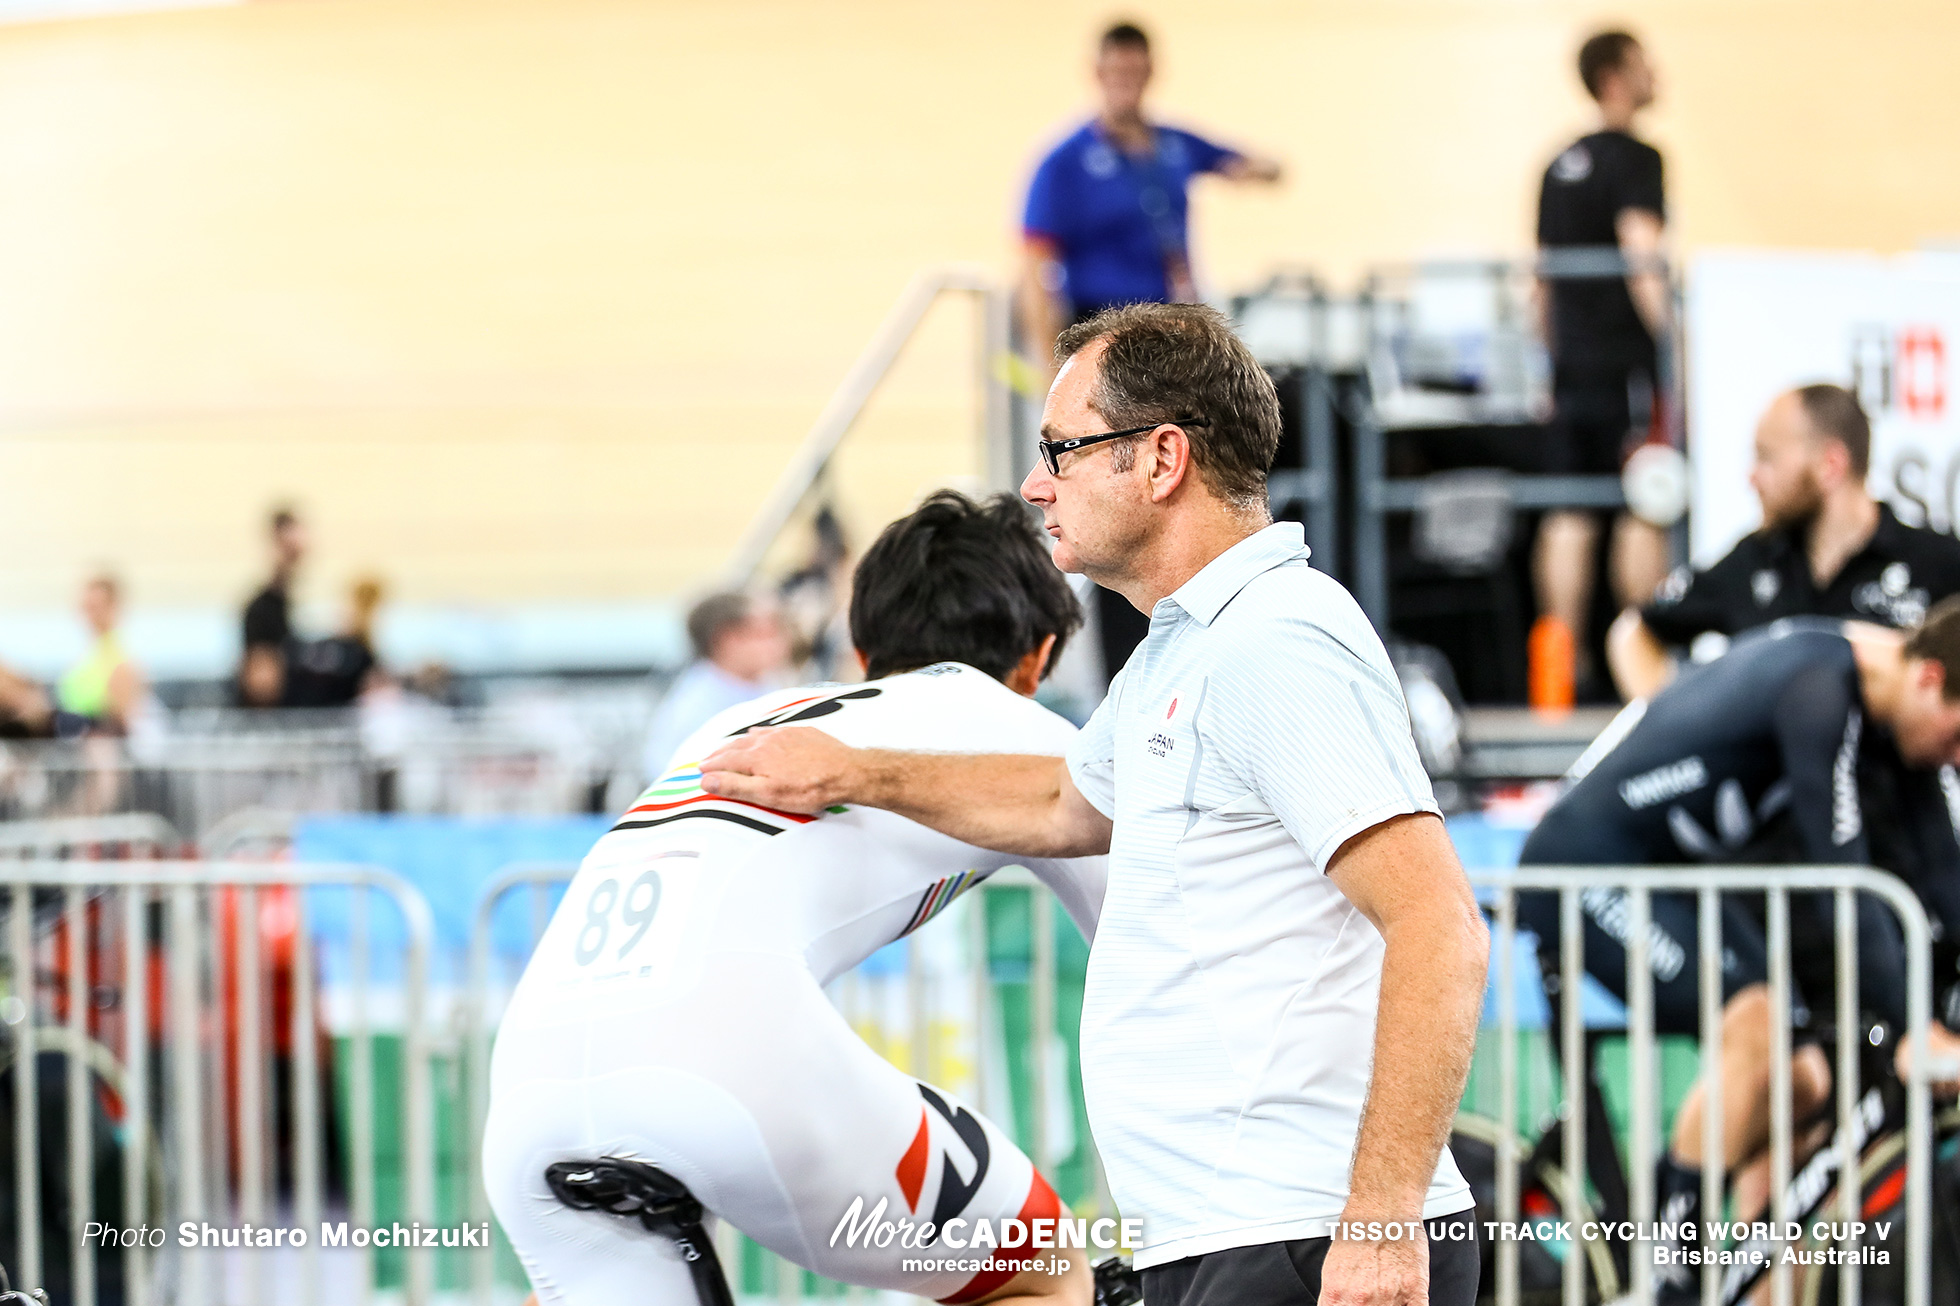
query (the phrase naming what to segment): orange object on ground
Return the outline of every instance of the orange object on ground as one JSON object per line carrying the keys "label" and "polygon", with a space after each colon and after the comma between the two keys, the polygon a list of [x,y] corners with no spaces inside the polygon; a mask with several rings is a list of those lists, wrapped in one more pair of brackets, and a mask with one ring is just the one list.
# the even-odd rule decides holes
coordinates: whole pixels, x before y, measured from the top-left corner
{"label": "orange object on ground", "polygon": [[1559,617],[1544,614],[1534,623],[1528,642],[1528,694],[1531,707],[1539,711],[1568,712],[1575,703],[1575,650],[1572,632]]}

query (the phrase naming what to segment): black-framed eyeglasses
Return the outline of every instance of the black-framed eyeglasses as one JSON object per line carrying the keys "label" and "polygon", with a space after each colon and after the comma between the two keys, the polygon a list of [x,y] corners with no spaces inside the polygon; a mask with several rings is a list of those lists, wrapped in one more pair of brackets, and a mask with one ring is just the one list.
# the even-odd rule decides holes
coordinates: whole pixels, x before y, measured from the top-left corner
{"label": "black-framed eyeglasses", "polygon": [[1051,475],[1059,475],[1059,458],[1063,454],[1110,441],[1143,434],[1167,425],[1184,426],[1208,426],[1207,420],[1200,417],[1181,417],[1157,422],[1139,427],[1058,441],[1038,441],[1037,445],[1046,468]]}

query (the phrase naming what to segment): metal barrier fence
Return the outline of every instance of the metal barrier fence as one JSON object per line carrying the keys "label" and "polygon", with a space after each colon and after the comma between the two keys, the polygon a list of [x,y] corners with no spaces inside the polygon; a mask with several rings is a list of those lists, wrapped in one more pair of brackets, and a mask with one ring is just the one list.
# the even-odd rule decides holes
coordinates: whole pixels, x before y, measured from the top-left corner
{"label": "metal barrier fence", "polygon": [[[1652,895],[1693,893],[1698,903],[1698,979],[1703,1114],[1703,1220],[1719,1219],[1725,1190],[1724,1157],[1721,1087],[1722,1012],[1722,893],[1763,893],[1766,902],[1770,1010],[1770,1220],[1780,1224],[1806,1214],[1789,1209],[1792,1163],[1790,894],[1829,892],[1835,912],[1836,1018],[1835,1104],[1838,1175],[1858,1176],[1865,1130],[1860,1119],[1860,1020],[1855,895],[1862,893],[1878,898],[1897,917],[1905,939],[1908,986],[1908,1036],[1923,1047],[1931,1012],[1930,934],[1926,915],[1911,890],[1893,876],[1866,868],[1772,867],[1661,870],[1586,866],[1536,867],[1472,876],[1478,886],[1494,893],[1501,1124],[1497,1141],[1497,1221],[1518,1224],[1520,1153],[1517,1107],[1517,978],[1513,945],[1519,892],[1554,891],[1560,899],[1558,1046],[1564,1079],[1561,1154],[1563,1214],[1588,1211],[1586,1049],[1579,996],[1584,976],[1581,892],[1604,889],[1624,891],[1630,1097],[1628,1163],[1630,1217],[1636,1228],[1654,1222],[1656,1161],[1655,1022],[1650,928]],[[1925,1058],[1918,1057],[1908,1077],[1905,1140],[1905,1306],[1929,1306],[1930,1286],[1931,1103]],[[1564,1306],[1584,1306],[1588,1293],[1585,1274],[1595,1248],[1572,1247],[1563,1259]],[[1520,1243],[1501,1240],[1497,1245],[1497,1302],[1518,1301]],[[1630,1257],[1633,1300],[1653,1301],[1653,1263],[1642,1247]],[[1861,1185],[1840,1183],[1836,1205],[1856,1250]],[[1773,1306],[1791,1306],[1792,1267],[1774,1256],[1770,1273]],[[1849,1259],[1840,1267],[1839,1304],[1854,1306],[1861,1300],[1861,1266]],[[1700,1278],[1704,1306],[1723,1300],[1724,1271],[1704,1264]]]}
{"label": "metal barrier fence", "polygon": [[496,705],[461,710],[412,699],[384,699],[362,708],[251,712],[199,709],[154,714],[147,727],[128,738],[0,741],[0,821],[91,818],[132,812],[158,815],[195,841],[243,813],[401,812],[469,815],[560,814],[623,807],[641,780],[638,749],[656,694],[652,680],[642,677],[598,687],[549,684],[524,693],[507,686]]}
{"label": "metal barrier fence", "polygon": [[[156,861],[103,862],[0,860],[7,989],[0,993],[0,1027],[12,1049],[12,1183],[18,1224],[0,1251],[17,1282],[62,1284],[59,1298],[86,1305],[174,1301],[185,1306],[367,1300],[395,1273],[410,1304],[430,1301],[438,1269],[434,1252],[417,1249],[382,1266],[373,1247],[322,1248],[322,1231],[340,1219],[358,1230],[393,1218],[434,1228],[441,1154],[457,1168],[446,1211],[473,1227],[492,1225],[479,1170],[491,1040],[512,980],[549,919],[552,893],[572,877],[571,866],[512,866],[484,890],[471,925],[467,976],[458,1006],[459,1110],[438,1136],[428,980],[433,926],[420,894],[387,872],[364,867]],[[1721,894],[1762,893],[1766,907],[1772,1040],[1769,1219],[1789,1221],[1795,1144],[1790,1114],[1791,894],[1828,893],[1837,911],[1836,1158],[1854,1176],[1870,1128],[1860,1091],[1856,894],[1872,895],[1898,918],[1906,947],[1910,1036],[1923,1040],[1931,1007],[1930,940],[1925,913],[1901,882],[1873,870],[1802,867],[1695,870],[1539,867],[1474,875],[1496,917],[1496,1220],[1518,1224],[1524,1152],[1518,1109],[1520,979],[1513,951],[1519,892],[1560,894],[1562,993],[1577,995],[1583,978],[1581,892],[1608,889],[1626,894],[1629,1220],[1652,1224],[1660,1106],[1649,932],[1654,894],[1694,894],[1699,902],[1703,1153],[1721,1157]],[[847,975],[832,994],[854,1026],[867,1031],[874,1006],[884,1013],[881,1051],[909,1072],[947,1084],[1016,1134],[1045,1173],[1054,1174],[1058,1151],[1089,1159],[1077,1209],[1111,1207],[1088,1141],[1067,1147],[1052,1134],[1050,1036],[1069,1025],[1059,1009],[1055,903],[1030,875],[1011,870],[994,875],[948,914],[967,930],[968,972],[934,971],[913,935],[900,974],[880,992]],[[1591,1210],[1586,1038],[1577,1001],[1567,1001],[1554,1020],[1563,1100],[1558,1197],[1574,1218]],[[1928,1306],[1932,1114],[1923,1060],[1907,1078],[1905,1123],[1905,1306]],[[1026,895],[1026,1006],[1011,1038],[987,922],[999,894]],[[303,1230],[307,1245],[244,1255],[175,1245],[178,1222]],[[728,1265],[787,1301],[804,1300],[811,1278],[722,1230]],[[498,1267],[494,1245],[469,1250],[445,1278],[481,1304],[522,1292]],[[1594,1239],[1564,1257],[1562,1301],[1582,1306],[1604,1255]],[[532,895],[521,956],[492,947],[499,908],[521,891]],[[399,914],[399,972],[380,974],[371,903],[378,894]],[[162,1244],[92,1246],[86,1219],[172,1233]],[[377,1033],[400,1031],[400,1095],[377,1091]],[[1519,1243],[1496,1243],[1497,1302],[1519,1302]],[[934,1019],[963,985],[972,1018],[950,1035]],[[1634,1299],[1652,1300],[1652,1262],[1639,1253],[1630,1262]],[[1704,1167],[1704,1219],[1722,1211],[1724,1175]],[[1843,1185],[1831,1208],[1846,1223],[1861,1219],[1858,1184]],[[1840,1265],[1839,1302],[1860,1301],[1860,1267]],[[1790,1306],[1793,1275],[1780,1263],[1771,1270],[1772,1301]],[[1026,1048],[1019,1096],[999,1071],[1013,1051]],[[1724,1302],[1720,1270],[1703,1269],[1703,1303]],[[60,1096],[60,1131],[43,1127],[44,1096]],[[66,1223],[44,1229],[42,1212],[66,1209]],[[107,1141],[119,1105],[122,1143]],[[105,1112],[94,1080],[114,1099]]]}
{"label": "metal barrier fence", "polygon": [[358,738],[345,730],[171,737],[149,752],[120,739],[92,738],[76,741],[37,741],[0,743],[0,819],[88,818],[127,813],[154,813],[194,839],[231,814],[248,809],[273,809],[296,813],[373,810],[379,802],[374,768],[364,765]]}
{"label": "metal barrier fence", "polygon": [[70,817],[0,822],[0,859],[64,858],[80,854],[94,858],[136,855],[169,856],[185,848],[185,839],[165,818],[149,813],[126,813],[103,817]]}
{"label": "metal barrier fence", "polygon": [[[230,1299],[252,1303],[369,1301],[375,1279],[373,1247],[325,1255],[332,1215],[359,1229],[372,1225],[378,1211],[371,898],[383,896],[400,916],[400,978],[391,980],[402,1043],[400,1218],[434,1228],[433,1137],[425,1004],[432,923],[417,891],[387,871],[367,867],[163,861],[25,861],[1,862],[8,985],[0,1010],[12,1056],[14,1225],[7,1262],[16,1283],[58,1285],[55,1299],[93,1306],[100,1301],[210,1306]],[[66,1133],[54,1136],[42,1129],[40,1097],[53,1083],[39,1054],[59,1056]],[[331,1024],[346,1032],[345,1137],[333,1121],[339,1090],[325,1074],[337,1059],[322,1038]],[[431,1298],[431,1254],[412,1247],[403,1266],[407,1301],[418,1306]],[[320,915],[344,918],[335,983],[322,990]],[[238,1227],[298,1231],[262,1253]],[[91,1078],[101,1078],[120,1109],[119,1145]],[[121,1184],[101,1182],[105,1154],[115,1156]],[[43,1229],[45,1211],[66,1212],[65,1228]],[[194,1246],[181,1246],[180,1223],[198,1227]],[[142,1232],[105,1241],[99,1225]],[[256,1250],[233,1258],[222,1249],[243,1245]]]}

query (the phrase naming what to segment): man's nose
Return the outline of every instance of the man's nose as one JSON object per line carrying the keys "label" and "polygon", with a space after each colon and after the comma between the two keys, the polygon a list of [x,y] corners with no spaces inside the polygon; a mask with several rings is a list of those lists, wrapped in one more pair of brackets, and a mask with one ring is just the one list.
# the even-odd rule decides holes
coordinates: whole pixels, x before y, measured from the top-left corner
{"label": "man's nose", "polygon": [[1024,479],[1020,488],[1021,497],[1030,503],[1039,504],[1052,501],[1054,497],[1052,479],[1048,474],[1044,463],[1038,459]]}

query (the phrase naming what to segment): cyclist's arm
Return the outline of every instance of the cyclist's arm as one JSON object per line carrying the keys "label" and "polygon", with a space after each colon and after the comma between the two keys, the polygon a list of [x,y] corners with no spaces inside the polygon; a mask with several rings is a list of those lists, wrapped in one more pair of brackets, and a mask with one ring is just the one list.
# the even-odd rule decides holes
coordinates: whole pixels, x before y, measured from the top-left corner
{"label": "cyclist's arm", "polygon": [[[1908,980],[1905,963],[1905,945],[1899,923],[1889,907],[1870,895],[1857,894],[1857,923],[1859,968],[1860,1007],[1881,1016],[1896,1030],[1906,1029]],[[1828,921],[1833,913],[1832,898],[1819,894],[1813,900]]]}
{"label": "cyclist's arm", "polygon": [[[1778,744],[1790,790],[1790,810],[1801,839],[1805,861],[1820,865],[1870,865],[1871,857],[1858,785],[1858,750],[1865,724],[1861,704],[1851,693],[1843,676],[1833,668],[1821,667],[1793,678],[1780,697],[1775,715]],[[1900,1029],[1904,1026],[1907,989],[1903,942],[1895,918],[1878,900],[1859,894],[1857,901],[1860,1003]],[[1830,920],[1832,898],[1820,896],[1803,900]]]}
{"label": "cyclist's arm", "polygon": [[1869,853],[1858,786],[1857,761],[1859,743],[1865,726],[1862,707],[1837,668],[1817,667],[1794,676],[1781,692],[1773,715],[1776,744],[1790,791],[1788,806],[1802,844],[1804,859],[1813,864],[1868,864]]}
{"label": "cyclist's arm", "polygon": [[1064,759],[1052,756],[936,754],[850,747],[811,726],[756,729],[729,741],[702,762],[702,786],[707,792],[784,811],[814,813],[845,803],[886,809],[971,844],[1027,857],[1071,857],[1108,852],[1112,822],[1079,793]]}

